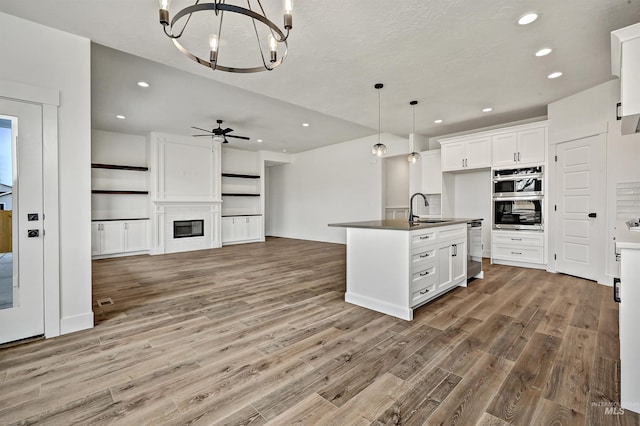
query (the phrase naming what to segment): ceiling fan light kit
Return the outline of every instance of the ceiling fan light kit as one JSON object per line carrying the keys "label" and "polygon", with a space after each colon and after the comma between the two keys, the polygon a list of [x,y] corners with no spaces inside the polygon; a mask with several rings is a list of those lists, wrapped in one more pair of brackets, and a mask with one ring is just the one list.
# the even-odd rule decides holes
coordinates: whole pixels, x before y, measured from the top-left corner
{"label": "ceiling fan light kit", "polygon": [[250,138],[245,136],[231,135],[230,133],[234,130],[230,128],[222,129],[223,120],[216,120],[218,127],[211,130],[207,130],[199,127],[192,126],[193,129],[199,130],[208,133],[203,135],[192,135],[195,137],[211,137],[214,142],[219,142],[224,144],[228,143],[227,137],[245,140],[250,140]]}
{"label": "ceiling fan light kit", "polygon": [[374,85],[374,89],[378,90],[378,113],[379,111],[378,118],[378,141],[372,148],[372,154],[380,157],[387,153],[387,147],[381,143],[381,113],[380,90],[384,87],[382,83],[378,83]]}
{"label": "ceiling fan light kit", "polygon": [[[247,8],[231,4],[227,4],[226,0],[201,1],[196,0],[194,4],[181,9],[170,20],[169,4],[170,0],[160,0],[159,21],[166,35],[171,39],[178,50],[184,55],[198,63],[214,70],[237,73],[252,73],[264,71],[270,71],[282,64],[288,53],[288,45],[287,41],[292,25],[292,0],[284,0],[283,30],[268,18],[260,0],[256,0],[252,8],[252,0],[247,0]],[[254,67],[233,67],[221,65],[218,61],[223,22],[225,12],[245,16],[250,19],[257,41],[262,64]],[[218,20],[217,33],[209,35],[209,56],[207,60],[196,55],[183,46],[180,40],[188,26],[193,13],[206,12],[213,13]],[[269,55],[266,59],[256,23],[266,26],[268,33],[267,40],[269,48]],[[278,45],[284,45],[282,57],[278,58]]]}

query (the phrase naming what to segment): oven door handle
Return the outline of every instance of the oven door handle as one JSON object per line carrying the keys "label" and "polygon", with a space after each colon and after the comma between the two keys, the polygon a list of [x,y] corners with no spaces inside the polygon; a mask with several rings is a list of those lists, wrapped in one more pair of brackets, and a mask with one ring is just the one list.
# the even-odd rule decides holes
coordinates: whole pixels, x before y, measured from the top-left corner
{"label": "oven door handle", "polygon": [[494,201],[538,201],[536,200],[542,201],[544,197],[543,195],[533,195],[531,196],[511,196],[507,197],[499,196],[494,196]]}

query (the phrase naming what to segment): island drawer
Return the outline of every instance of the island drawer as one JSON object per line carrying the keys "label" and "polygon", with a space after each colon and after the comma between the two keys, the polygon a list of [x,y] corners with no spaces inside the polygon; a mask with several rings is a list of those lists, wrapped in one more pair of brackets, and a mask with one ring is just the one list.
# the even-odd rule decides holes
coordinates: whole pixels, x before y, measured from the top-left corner
{"label": "island drawer", "polygon": [[413,290],[419,289],[428,286],[435,285],[437,281],[436,266],[435,264],[427,268],[422,269],[417,272],[412,273],[411,284],[410,288]]}
{"label": "island drawer", "polygon": [[411,232],[411,248],[416,248],[421,247],[425,245],[428,245],[436,241],[437,235],[437,231],[433,230],[426,230],[422,232]]}
{"label": "island drawer", "polygon": [[433,284],[423,286],[411,292],[411,297],[410,302],[412,308],[419,304],[435,296],[435,291],[436,283],[431,283]]}
{"label": "island drawer", "polygon": [[414,251],[411,256],[411,270],[414,271],[427,267],[436,261],[436,249],[433,247],[422,248]]}

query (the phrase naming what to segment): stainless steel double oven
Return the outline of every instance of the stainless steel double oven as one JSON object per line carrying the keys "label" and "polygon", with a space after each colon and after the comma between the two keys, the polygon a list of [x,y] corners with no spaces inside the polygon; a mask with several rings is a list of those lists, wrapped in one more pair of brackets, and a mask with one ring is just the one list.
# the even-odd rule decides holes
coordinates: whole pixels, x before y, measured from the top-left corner
{"label": "stainless steel double oven", "polygon": [[534,230],[543,230],[544,175],[543,166],[493,170],[493,229]]}

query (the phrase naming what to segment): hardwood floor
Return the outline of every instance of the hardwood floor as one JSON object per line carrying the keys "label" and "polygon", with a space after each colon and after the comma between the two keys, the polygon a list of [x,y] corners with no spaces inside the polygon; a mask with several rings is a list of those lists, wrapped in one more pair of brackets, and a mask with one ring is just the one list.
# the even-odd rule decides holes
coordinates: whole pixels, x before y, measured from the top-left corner
{"label": "hardwood floor", "polygon": [[534,270],[484,264],[485,279],[472,281],[467,288],[459,288],[417,310],[414,321],[407,322],[345,303],[345,246],[287,239],[270,238],[266,242],[205,251],[158,256],[141,256],[93,261],[95,329],[0,350],[0,424],[234,424],[387,425],[391,424],[522,425],[640,425],[639,416],[630,411],[615,415],[609,410],[619,398],[618,306],[611,301],[611,289],[582,279]]}

